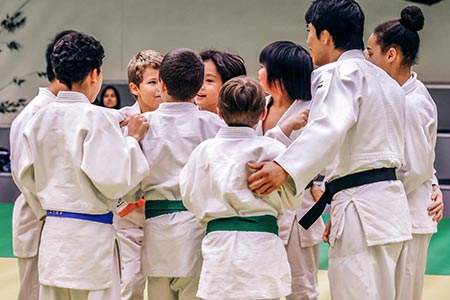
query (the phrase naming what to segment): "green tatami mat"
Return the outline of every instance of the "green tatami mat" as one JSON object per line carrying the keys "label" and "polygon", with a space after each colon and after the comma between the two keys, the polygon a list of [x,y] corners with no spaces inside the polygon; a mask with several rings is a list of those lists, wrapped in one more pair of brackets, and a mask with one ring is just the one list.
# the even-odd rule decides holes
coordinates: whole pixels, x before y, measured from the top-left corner
{"label": "green tatami mat", "polygon": [[[448,254],[450,247],[450,218],[444,218],[439,224],[437,233],[433,236],[429,247],[426,274],[433,275],[446,275],[450,276],[450,257]],[[0,257],[13,257],[12,246],[12,234],[11,221],[13,206],[13,204],[7,203],[0,203]],[[328,245],[322,242],[320,246],[320,269],[325,271],[328,267]],[[324,215],[323,217],[326,224],[330,216],[329,215]]]}
{"label": "green tatami mat", "polygon": [[13,257],[12,244],[12,217],[13,203],[0,203],[0,257]]}
{"label": "green tatami mat", "polygon": [[[438,232],[433,235],[429,248],[428,253],[427,263],[426,274],[431,275],[445,275],[450,276],[450,256],[448,255],[450,247],[450,218],[444,218],[438,225]],[[328,267],[328,244],[321,242],[320,249],[320,269],[325,271]],[[323,218],[326,224],[327,223],[330,215],[323,215]]]}

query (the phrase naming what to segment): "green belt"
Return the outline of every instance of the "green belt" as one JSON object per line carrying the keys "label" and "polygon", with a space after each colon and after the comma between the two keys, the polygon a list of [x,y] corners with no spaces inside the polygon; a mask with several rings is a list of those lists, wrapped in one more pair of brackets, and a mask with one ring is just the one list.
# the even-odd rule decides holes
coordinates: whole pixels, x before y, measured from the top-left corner
{"label": "green belt", "polygon": [[160,215],[172,213],[181,211],[185,211],[187,210],[185,206],[183,204],[181,200],[146,200],[145,207],[145,215],[146,219],[156,217]]}
{"label": "green belt", "polygon": [[276,217],[269,215],[264,215],[260,216],[234,217],[216,219],[209,221],[207,225],[206,234],[215,231],[248,231],[267,232],[272,233],[278,235],[278,226]]}

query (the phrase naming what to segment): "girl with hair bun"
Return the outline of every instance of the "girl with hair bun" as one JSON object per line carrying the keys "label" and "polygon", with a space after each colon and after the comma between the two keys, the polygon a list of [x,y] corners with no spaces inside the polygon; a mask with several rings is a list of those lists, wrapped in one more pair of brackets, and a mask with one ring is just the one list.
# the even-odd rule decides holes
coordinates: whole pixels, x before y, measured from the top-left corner
{"label": "girl with hair bun", "polygon": [[406,266],[406,274],[396,274],[396,299],[421,299],[428,247],[432,234],[437,231],[437,223],[442,219],[443,209],[442,195],[433,168],[435,153],[434,153],[437,131],[437,110],[434,102],[423,83],[417,79],[417,74],[412,71],[412,67],[417,61],[420,39],[418,33],[424,26],[424,17],[419,7],[409,6],[402,10],[400,19],[386,22],[377,26],[368,41],[367,58],[372,62],[384,70],[401,85],[406,95],[405,110],[405,135],[404,164],[397,174],[402,181],[407,195],[412,224],[412,233],[413,239],[405,242],[398,265],[401,268]]}

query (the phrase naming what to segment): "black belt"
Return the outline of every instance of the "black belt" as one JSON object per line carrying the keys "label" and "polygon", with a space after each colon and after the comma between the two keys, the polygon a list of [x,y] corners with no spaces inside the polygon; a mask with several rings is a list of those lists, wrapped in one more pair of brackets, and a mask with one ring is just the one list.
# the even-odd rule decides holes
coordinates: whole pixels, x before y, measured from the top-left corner
{"label": "black belt", "polygon": [[350,188],[372,183],[392,180],[396,180],[396,173],[394,168],[381,168],[379,169],[373,169],[352,174],[336,179],[328,183],[325,183],[325,190],[323,194],[310,210],[302,217],[299,223],[303,228],[308,229],[321,215],[325,209],[326,205],[331,203],[333,196],[340,191]]}

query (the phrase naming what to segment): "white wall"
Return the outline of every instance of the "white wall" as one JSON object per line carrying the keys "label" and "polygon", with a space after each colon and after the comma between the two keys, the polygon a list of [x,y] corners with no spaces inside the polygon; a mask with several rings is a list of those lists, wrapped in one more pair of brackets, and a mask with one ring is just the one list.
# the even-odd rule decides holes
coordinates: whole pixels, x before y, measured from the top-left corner
{"label": "white wall", "polygon": [[[76,29],[92,35],[103,43],[107,56],[104,62],[104,81],[126,82],[126,66],[132,55],[145,48],[153,48],[164,54],[171,48],[184,47],[200,50],[212,47],[237,53],[244,57],[250,74],[255,75],[259,67],[258,59],[260,50],[271,41],[284,39],[295,41],[306,46],[306,29],[304,19],[304,13],[311,2],[303,0],[203,0],[81,0],[74,1],[62,0],[32,0],[23,10],[28,19],[27,26],[11,36],[0,34],[0,41],[8,40],[12,37],[23,45],[22,51],[10,54],[7,49],[0,53],[0,87],[14,75],[24,74],[36,70],[44,70],[45,66],[44,53],[46,45],[57,32],[66,29]],[[420,33],[422,41],[419,65],[415,68],[422,80],[428,82],[450,82],[450,61],[447,56],[450,43],[447,36],[450,32],[450,1],[444,1],[432,7],[421,5],[426,18],[425,29]],[[410,3],[402,0],[359,0],[366,15],[366,40],[375,25],[383,21],[399,17],[401,9]],[[45,80],[33,77],[20,89],[13,86],[1,92],[0,100],[22,96],[30,99],[36,92],[37,86],[46,84]],[[0,0],[0,17],[12,12],[24,1],[14,0]]]}

